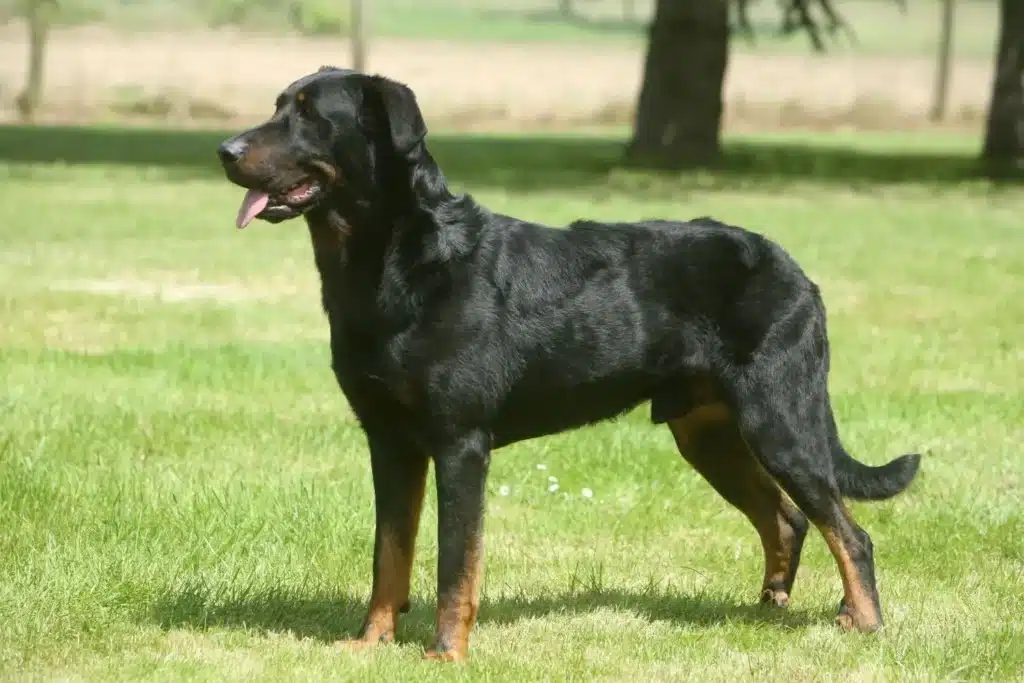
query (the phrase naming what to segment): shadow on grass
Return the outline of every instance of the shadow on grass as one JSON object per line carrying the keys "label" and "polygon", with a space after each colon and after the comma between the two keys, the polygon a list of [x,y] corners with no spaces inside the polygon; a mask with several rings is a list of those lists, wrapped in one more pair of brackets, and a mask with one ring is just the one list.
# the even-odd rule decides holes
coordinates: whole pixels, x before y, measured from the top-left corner
{"label": "shadow on grass", "polygon": [[[224,599],[202,589],[192,588],[164,595],[151,606],[147,617],[165,629],[239,628],[264,633],[289,633],[298,638],[311,638],[328,643],[352,637],[358,632],[367,607],[367,597],[341,593],[316,593],[305,595],[276,592],[242,595]],[[479,624],[512,624],[521,620],[557,615],[584,615],[601,608],[626,611],[652,621],[667,621],[683,625],[713,626],[725,623],[770,624],[781,629],[802,628],[831,621],[832,615],[805,610],[775,609],[753,604],[743,605],[714,596],[693,596],[651,591],[594,590],[540,598],[504,598],[483,601],[479,614]],[[397,642],[429,644],[433,636],[435,620],[434,605],[414,602],[409,612],[402,617]]]}
{"label": "shadow on grass", "polygon": [[[598,188],[619,184],[627,191],[642,190],[653,183],[673,191],[696,187],[702,190],[760,188],[776,183],[805,180],[848,188],[863,185],[911,183],[956,183],[978,177],[980,169],[972,156],[949,152],[863,149],[839,146],[823,135],[800,140],[784,137],[727,141],[720,166],[704,172],[634,172],[623,165],[624,140],[606,136],[556,135],[539,133],[530,135],[438,134],[430,136],[429,147],[457,191],[465,186],[477,190],[492,188],[513,191],[533,191]],[[230,132],[125,128],[0,126],[0,163],[51,163],[150,166],[162,167],[175,177],[222,179],[222,173],[215,156],[217,146]]]}

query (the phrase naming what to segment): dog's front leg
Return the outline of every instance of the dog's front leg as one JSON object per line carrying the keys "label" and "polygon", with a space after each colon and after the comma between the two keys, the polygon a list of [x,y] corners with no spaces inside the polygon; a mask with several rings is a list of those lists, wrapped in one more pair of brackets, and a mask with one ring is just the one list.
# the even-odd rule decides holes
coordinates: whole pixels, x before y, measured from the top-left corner
{"label": "dog's front leg", "polygon": [[368,432],[375,497],[376,526],[373,562],[373,585],[369,609],[358,638],[340,642],[343,647],[357,648],[394,640],[399,613],[407,607],[415,542],[419,521],[429,460],[428,456],[409,439],[392,428],[392,432]]}
{"label": "dog's front leg", "polygon": [[483,550],[482,540],[485,484],[490,458],[490,435],[482,431],[464,435],[436,453],[435,466],[438,497],[438,599],[435,643],[426,656],[447,661],[458,661],[467,658],[470,632],[475,624],[479,602],[479,588],[482,572]]}

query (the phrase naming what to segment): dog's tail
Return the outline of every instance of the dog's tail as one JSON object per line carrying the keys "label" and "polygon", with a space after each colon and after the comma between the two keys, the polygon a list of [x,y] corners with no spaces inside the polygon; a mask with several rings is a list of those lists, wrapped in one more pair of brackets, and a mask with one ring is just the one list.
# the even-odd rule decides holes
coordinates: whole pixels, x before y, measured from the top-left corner
{"label": "dog's tail", "polygon": [[[869,466],[854,459],[845,448],[840,441],[834,415],[829,407],[827,423],[829,446],[833,459],[838,487],[844,497],[856,500],[884,500],[895,496],[905,490],[914,479],[919,469],[921,456],[916,453],[902,455],[881,466]],[[824,327],[826,312],[818,287],[813,287],[821,317],[821,321]],[[827,336],[824,340],[824,370],[827,374],[829,367],[829,352]]]}
{"label": "dog's tail", "polygon": [[843,496],[855,500],[884,500],[899,494],[909,486],[919,470],[921,456],[916,453],[902,455],[881,466],[869,466],[854,459],[846,450],[840,442],[834,419],[830,419],[830,444],[834,462],[838,486]]}

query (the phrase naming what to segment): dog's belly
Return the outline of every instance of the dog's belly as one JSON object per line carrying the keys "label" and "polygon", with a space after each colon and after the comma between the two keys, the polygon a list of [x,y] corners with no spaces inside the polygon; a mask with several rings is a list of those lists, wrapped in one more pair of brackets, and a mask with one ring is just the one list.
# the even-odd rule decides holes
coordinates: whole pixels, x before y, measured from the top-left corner
{"label": "dog's belly", "polygon": [[495,448],[515,442],[564,431],[616,417],[649,399],[653,390],[651,383],[642,379],[630,377],[599,381],[568,387],[549,387],[544,391],[523,391],[513,392],[503,405],[492,425]]}

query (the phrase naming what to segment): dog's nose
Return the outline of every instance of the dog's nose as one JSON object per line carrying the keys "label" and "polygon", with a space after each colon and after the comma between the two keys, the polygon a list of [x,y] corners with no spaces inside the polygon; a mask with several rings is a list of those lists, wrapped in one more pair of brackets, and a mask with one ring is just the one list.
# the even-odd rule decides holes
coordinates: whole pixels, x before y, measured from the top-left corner
{"label": "dog's nose", "polygon": [[218,149],[218,155],[223,163],[227,164],[237,162],[245,153],[247,147],[246,143],[238,138],[232,138],[223,142]]}

